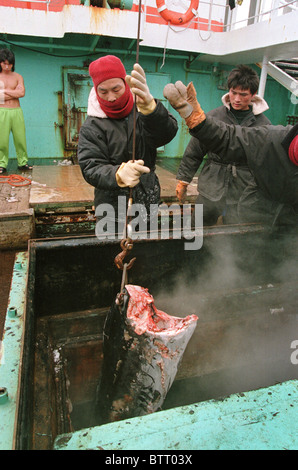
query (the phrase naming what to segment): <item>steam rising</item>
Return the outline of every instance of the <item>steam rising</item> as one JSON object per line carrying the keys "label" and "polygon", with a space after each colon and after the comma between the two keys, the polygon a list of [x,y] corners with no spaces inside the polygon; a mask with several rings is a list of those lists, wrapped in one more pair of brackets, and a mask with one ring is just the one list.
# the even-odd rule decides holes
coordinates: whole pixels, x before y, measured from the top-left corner
{"label": "steam rising", "polygon": [[[168,290],[159,291],[154,297],[157,307],[172,315],[181,316],[196,314],[199,318],[196,330],[190,342],[181,365],[179,378],[183,380],[186,368],[193,377],[198,377],[196,401],[267,386],[286,380],[298,378],[298,368],[291,364],[291,342],[298,339],[297,288],[297,251],[292,239],[282,241],[282,246],[270,245],[264,237],[259,243],[258,249],[249,249],[244,243],[240,250],[232,238],[218,249],[212,251],[207,263],[198,264],[190,276],[178,268],[174,282]],[[206,393],[206,387],[211,389]]]}

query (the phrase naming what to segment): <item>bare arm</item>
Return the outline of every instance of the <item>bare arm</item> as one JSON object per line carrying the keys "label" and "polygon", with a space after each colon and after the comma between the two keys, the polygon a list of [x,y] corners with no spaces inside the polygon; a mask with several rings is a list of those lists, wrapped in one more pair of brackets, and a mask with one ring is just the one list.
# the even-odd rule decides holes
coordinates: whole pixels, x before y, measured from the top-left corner
{"label": "bare arm", "polygon": [[18,75],[16,88],[12,89],[8,88],[4,88],[1,90],[4,96],[4,100],[7,101],[12,99],[16,99],[21,98],[25,96],[25,89],[23,77],[20,75]]}

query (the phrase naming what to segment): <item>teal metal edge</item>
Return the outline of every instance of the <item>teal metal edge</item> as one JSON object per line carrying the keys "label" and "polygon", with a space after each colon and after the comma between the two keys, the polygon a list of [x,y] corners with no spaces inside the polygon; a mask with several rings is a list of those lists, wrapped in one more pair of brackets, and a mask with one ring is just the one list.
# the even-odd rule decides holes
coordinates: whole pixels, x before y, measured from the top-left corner
{"label": "teal metal edge", "polygon": [[153,414],[91,428],[87,428],[73,433],[61,435],[56,438],[54,445],[55,450],[187,450],[291,450],[298,449],[298,422],[297,418],[298,400],[298,380],[293,380],[265,388],[233,395],[220,400],[212,400],[158,412]]}
{"label": "teal metal edge", "polygon": [[24,322],[26,291],[27,276],[28,270],[28,261],[26,252],[21,252],[16,255],[12,278],[11,287],[4,327],[4,331],[0,351],[0,389],[5,390],[5,400],[0,400],[0,450],[12,450],[14,447],[15,423],[16,423],[19,385],[19,379],[23,341]]}

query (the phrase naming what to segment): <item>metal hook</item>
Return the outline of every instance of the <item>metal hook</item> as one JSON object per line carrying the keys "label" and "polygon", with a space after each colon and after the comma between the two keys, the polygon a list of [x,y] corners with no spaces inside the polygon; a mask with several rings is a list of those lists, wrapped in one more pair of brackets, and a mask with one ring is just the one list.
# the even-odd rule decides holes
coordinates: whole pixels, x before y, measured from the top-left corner
{"label": "metal hook", "polygon": [[124,263],[122,278],[120,292],[117,294],[116,303],[119,306],[123,304],[124,296],[124,290],[125,286],[128,282],[127,275],[127,270],[128,264],[126,263]]}
{"label": "metal hook", "polygon": [[126,238],[126,239],[121,240],[120,245],[122,249],[122,252],[118,254],[115,258],[114,262],[118,268],[123,270],[121,285],[120,291],[117,296],[116,303],[119,306],[123,304],[123,302],[124,288],[128,281],[127,270],[129,270],[133,265],[136,258],[132,258],[129,262],[130,263],[124,263],[123,265],[123,260],[132,249],[133,248],[133,244],[130,238]]}
{"label": "metal hook", "polygon": [[[126,238],[126,239],[121,240],[120,245],[122,249],[122,252],[121,252],[116,256],[114,261],[117,267],[122,270],[124,269],[123,261],[124,259],[129,253],[132,250],[133,246],[132,240],[130,238]],[[133,265],[136,258],[132,258],[127,264],[126,269],[129,270]]]}

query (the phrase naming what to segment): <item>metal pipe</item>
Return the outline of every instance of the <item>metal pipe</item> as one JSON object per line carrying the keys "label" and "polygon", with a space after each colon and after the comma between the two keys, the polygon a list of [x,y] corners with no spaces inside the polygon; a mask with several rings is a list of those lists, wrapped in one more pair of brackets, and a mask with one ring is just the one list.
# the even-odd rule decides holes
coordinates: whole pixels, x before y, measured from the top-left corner
{"label": "metal pipe", "polygon": [[107,3],[108,7],[114,8],[118,8],[122,10],[131,10],[131,9],[133,5],[133,0],[107,0]]}
{"label": "metal pipe", "polygon": [[183,67],[186,72],[193,73],[210,74],[212,73],[212,70],[202,70],[189,68],[187,65],[188,61],[188,59],[184,61],[183,66]]}
{"label": "metal pipe", "polygon": [[260,80],[258,92],[258,95],[263,98],[264,96],[266,83],[267,77],[268,59],[268,57],[264,55],[262,63],[262,66]]}
{"label": "metal pipe", "polygon": [[[40,43],[40,44],[21,41],[14,41],[13,43],[9,41],[4,41],[0,39],[0,44],[6,44],[8,43],[14,46],[26,47],[31,48],[41,48],[43,49],[47,48],[51,48],[59,50],[69,50],[69,45],[65,45],[50,43]],[[127,51],[123,49],[107,49],[99,48],[101,49],[96,49],[92,55],[104,53],[105,54],[123,55],[127,55]],[[148,52],[140,50],[139,54],[146,57],[155,57],[162,58],[163,52]],[[181,59],[188,60],[190,55],[182,54],[167,54],[167,58],[172,59]],[[90,50],[90,46],[76,46],[75,49],[79,51],[84,51],[88,53]],[[37,49],[32,52],[39,52]],[[68,58],[72,58],[71,54]]]}

